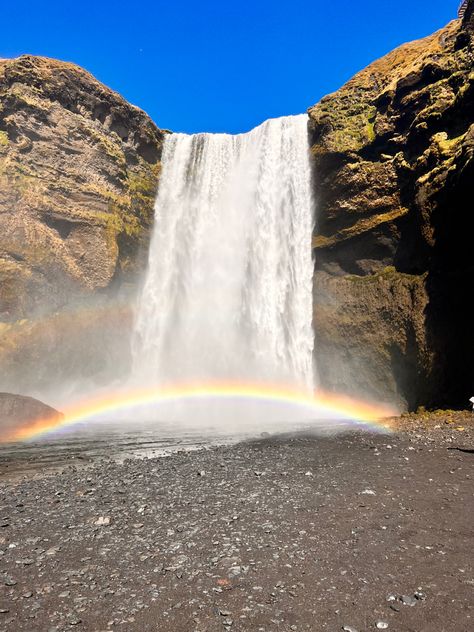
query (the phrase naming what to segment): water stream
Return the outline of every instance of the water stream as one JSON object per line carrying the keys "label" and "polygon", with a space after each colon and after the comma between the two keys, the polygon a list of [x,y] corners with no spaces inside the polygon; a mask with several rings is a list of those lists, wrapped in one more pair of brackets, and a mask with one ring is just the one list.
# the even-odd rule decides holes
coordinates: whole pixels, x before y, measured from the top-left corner
{"label": "water stream", "polygon": [[269,120],[246,134],[234,135],[222,134],[168,135],[164,143],[159,191],[156,202],[154,231],[151,242],[148,269],[138,306],[133,342],[133,379],[137,384],[157,386],[170,383],[196,382],[205,383],[226,380],[290,384],[296,387],[311,389],[313,385],[312,277],[311,237],[313,221],[311,177],[306,114]]}

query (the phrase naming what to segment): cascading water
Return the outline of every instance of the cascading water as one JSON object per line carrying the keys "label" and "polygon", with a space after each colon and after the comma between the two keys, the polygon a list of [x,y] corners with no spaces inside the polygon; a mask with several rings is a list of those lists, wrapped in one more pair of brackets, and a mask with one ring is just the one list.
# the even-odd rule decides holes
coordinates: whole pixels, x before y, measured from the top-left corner
{"label": "cascading water", "polygon": [[164,143],[160,183],[155,210],[155,224],[150,249],[148,270],[138,304],[133,341],[133,382],[151,387],[188,382],[206,383],[225,380],[293,385],[298,388],[311,389],[313,384],[312,277],[311,237],[313,222],[310,164],[306,114],[269,120],[248,133],[233,136],[225,134],[169,134]]}

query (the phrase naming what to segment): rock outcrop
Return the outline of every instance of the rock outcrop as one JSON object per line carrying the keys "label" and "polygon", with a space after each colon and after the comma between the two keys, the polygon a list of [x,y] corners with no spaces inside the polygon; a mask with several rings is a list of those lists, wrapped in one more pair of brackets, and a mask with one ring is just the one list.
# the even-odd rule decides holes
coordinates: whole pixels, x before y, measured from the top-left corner
{"label": "rock outcrop", "polygon": [[137,287],[137,273],[144,268],[159,172],[161,148],[164,135],[143,111],[131,105],[84,70],[72,64],[44,58],[26,55],[16,59],[0,61],[0,389],[35,392],[57,382],[80,379],[105,380],[125,370],[129,357],[130,310],[126,305],[126,296]]}
{"label": "rock outcrop", "polygon": [[27,427],[32,424],[41,422],[60,423],[64,416],[62,413],[34,398],[15,394],[0,392],[0,441],[8,441],[15,437],[15,429]]}
{"label": "rock outcrop", "polygon": [[455,20],[430,37],[402,46],[359,73],[343,87],[309,110],[312,151],[314,158],[318,209],[315,248],[315,280],[314,284],[316,345],[321,383],[327,388],[398,402],[402,409],[425,405],[465,404],[474,386],[474,336],[472,332],[469,291],[474,275],[474,260],[470,250],[474,232],[474,214],[472,210],[472,186],[474,175],[473,1],[469,0],[463,20]]}
{"label": "rock outcrop", "polygon": [[44,58],[25,55],[16,59],[0,61],[0,319],[5,322],[29,316],[34,312],[58,310],[71,301],[117,290],[117,286],[131,280],[140,260],[140,247],[146,250],[146,233],[152,220],[154,198],[158,180],[163,132],[156,127],[146,114],[100,83],[84,70],[72,64]]}

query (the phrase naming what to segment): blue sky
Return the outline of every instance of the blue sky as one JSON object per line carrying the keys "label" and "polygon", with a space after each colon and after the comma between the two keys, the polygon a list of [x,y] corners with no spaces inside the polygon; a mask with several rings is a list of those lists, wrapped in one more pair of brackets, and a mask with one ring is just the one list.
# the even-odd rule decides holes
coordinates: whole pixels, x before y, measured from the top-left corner
{"label": "blue sky", "polygon": [[132,102],[147,111],[160,127],[191,133],[202,131],[235,133],[248,130],[267,118],[303,112],[324,95],[337,89],[357,71],[401,43],[427,35],[441,27],[456,16],[459,0],[374,0],[346,1],[260,0],[233,2],[213,0],[102,0],[75,2],[64,0],[26,0],[22,2],[5,2],[2,8],[2,35],[0,39],[0,57],[13,57],[25,53],[48,56],[78,63]]}

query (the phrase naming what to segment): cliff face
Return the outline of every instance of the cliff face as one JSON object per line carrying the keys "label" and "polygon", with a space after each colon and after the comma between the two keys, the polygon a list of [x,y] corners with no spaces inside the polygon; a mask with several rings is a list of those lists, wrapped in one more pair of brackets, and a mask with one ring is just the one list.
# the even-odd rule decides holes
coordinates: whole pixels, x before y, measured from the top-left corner
{"label": "cliff face", "polygon": [[63,307],[68,301],[115,290],[118,285],[133,278],[134,269],[140,264],[140,244],[146,244],[146,233],[152,218],[154,197],[158,179],[163,134],[143,112],[97,81],[88,73],[72,64],[27,55],[11,60],[0,61],[0,321],[12,321],[30,314],[41,306],[48,311]]}
{"label": "cliff face", "polygon": [[464,21],[457,20],[430,37],[402,46],[363,70],[337,92],[326,97],[309,111],[312,151],[314,158],[318,209],[315,247],[314,318],[316,333],[316,350],[321,382],[327,388],[398,401],[401,408],[427,404],[465,404],[474,385],[472,318],[466,307],[474,270],[471,242],[474,231],[474,215],[472,211],[472,184],[474,177],[473,1],[469,1]]}
{"label": "cliff face", "polygon": [[121,297],[136,285],[136,273],[144,268],[160,165],[160,155],[164,133],[156,127],[146,114],[100,83],[88,73],[75,65],[45,58],[24,56],[11,60],[0,60],[0,388],[36,392],[55,382],[89,378],[99,383],[124,370],[129,360],[130,311],[121,302]]}

